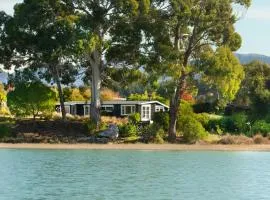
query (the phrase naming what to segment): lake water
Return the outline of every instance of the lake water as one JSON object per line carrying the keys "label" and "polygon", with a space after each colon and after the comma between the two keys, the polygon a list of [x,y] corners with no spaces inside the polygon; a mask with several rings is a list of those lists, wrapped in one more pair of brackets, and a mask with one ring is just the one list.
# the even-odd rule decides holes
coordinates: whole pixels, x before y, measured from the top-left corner
{"label": "lake water", "polygon": [[0,200],[7,200],[67,200],[71,199],[80,200],[168,200],[174,199],[179,200],[257,200],[270,199],[270,153],[264,152],[172,152],[133,151],[79,150],[2,150],[0,152]]}

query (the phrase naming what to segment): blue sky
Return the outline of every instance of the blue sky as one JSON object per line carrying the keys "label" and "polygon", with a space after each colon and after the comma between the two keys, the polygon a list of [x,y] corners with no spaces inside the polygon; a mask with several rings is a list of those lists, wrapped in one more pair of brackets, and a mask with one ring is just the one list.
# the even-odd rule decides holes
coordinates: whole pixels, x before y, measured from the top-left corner
{"label": "blue sky", "polygon": [[[266,55],[270,56],[270,0],[253,0],[252,5],[247,12],[243,12],[243,10],[238,10],[239,12],[244,13],[240,20],[236,25],[236,30],[241,34],[243,41],[242,48],[237,52],[242,53],[254,53]],[[0,9],[5,11],[10,14],[14,13],[13,12],[13,7],[15,3],[22,2],[22,0],[0,0]]]}

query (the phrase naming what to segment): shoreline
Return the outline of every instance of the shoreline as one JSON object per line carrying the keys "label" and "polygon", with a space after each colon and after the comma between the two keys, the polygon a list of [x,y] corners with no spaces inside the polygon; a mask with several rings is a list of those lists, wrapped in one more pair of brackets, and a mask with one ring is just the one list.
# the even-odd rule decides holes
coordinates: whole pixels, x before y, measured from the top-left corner
{"label": "shoreline", "polygon": [[205,145],[198,144],[198,145],[173,144],[115,144],[25,144],[27,143],[19,144],[14,144],[0,143],[0,149],[24,149],[57,150],[133,150],[156,151],[263,151],[270,152],[270,145],[213,145],[209,144]]}

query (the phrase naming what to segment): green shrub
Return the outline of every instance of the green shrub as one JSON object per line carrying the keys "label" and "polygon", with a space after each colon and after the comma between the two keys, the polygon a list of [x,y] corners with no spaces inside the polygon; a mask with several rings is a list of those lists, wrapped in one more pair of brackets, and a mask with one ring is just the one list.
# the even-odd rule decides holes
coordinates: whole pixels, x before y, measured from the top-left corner
{"label": "green shrub", "polygon": [[208,122],[208,123],[205,128],[207,131],[212,132],[216,132],[218,128],[219,126],[220,128],[221,123],[221,119],[210,119]]}
{"label": "green shrub", "polygon": [[138,134],[137,126],[133,124],[129,123],[125,124],[124,124],[119,127],[119,133],[120,137],[130,137],[137,136]]}
{"label": "green shrub", "polygon": [[202,113],[198,114],[194,114],[194,118],[202,124],[204,128],[205,127],[206,128],[210,120],[209,114],[205,113]]}
{"label": "green shrub", "polygon": [[220,134],[223,132],[227,133],[242,134],[248,134],[250,129],[250,126],[248,120],[248,116],[243,113],[238,113],[231,116],[227,116],[223,117],[220,119],[213,119],[209,120],[207,125],[205,126],[204,126],[208,131],[213,132],[213,131]]}
{"label": "green shrub", "polygon": [[163,144],[164,143],[164,139],[163,138],[165,134],[164,130],[163,129],[159,129],[156,134],[156,135],[153,139],[153,143],[158,144]]}
{"label": "green shrub", "polygon": [[90,134],[91,132],[91,134],[95,132],[97,128],[95,123],[92,121],[87,121],[86,124],[87,128],[89,132]]}
{"label": "green shrub", "polygon": [[164,143],[164,138],[166,134],[165,132],[158,124],[154,123],[144,127],[142,130],[141,137],[142,137],[142,141],[146,143],[157,143],[159,144]]}
{"label": "green shrub", "polygon": [[247,133],[249,130],[250,129],[248,123],[248,118],[246,114],[242,113],[239,113],[235,114],[231,117],[234,124],[236,128],[236,132],[239,133]]}
{"label": "green shrub", "polygon": [[92,120],[87,120],[85,123],[87,127],[88,131],[90,134],[94,134],[98,132],[98,131],[102,131],[108,128],[107,124],[103,122],[101,122],[99,123],[99,127],[96,126],[96,122],[95,124]]}
{"label": "green shrub", "polygon": [[190,116],[185,116],[180,119],[179,124],[181,128],[181,132],[183,133],[183,137],[186,142],[190,143],[194,143],[197,141],[206,137],[208,133],[207,132],[204,128],[201,123],[194,118]]}
{"label": "green shrub", "polygon": [[133,125],[139,124],[140,120],[141,120],[141,116],[140,113],[135,113],[131,114],[128,118],[129,121],[131,124],[135,124]]}
{"label": "green shrub", "polygon": [[180,111],[177,117],[177,124],[176,129],[177,127],[177,131],[181,131],[182,130],[182,126],[181,121],[183,117],[188,116],[194,118],[195,116],[195,112],[194,114],[193,109],[191,105],[191,104],[185,101],[181,101],[181,102],[179,110]]}
{"label": "green shrub", "polygon": [[263,120],[259,120],[257,121],[252,125],[251,132],[253,134],[262,134],[263,136],[267,136],[270,132],[270,124]]}
{"label": "green shrub", "polygon": [[233,120],[231,117],[226,117],[228,116],[221,118],[220,122],[220,126],[224,132],[229,133],[235,133],[237,129]]}
{"label": "green shrub", "polygon": [[156,112],[155,114],[154,112],[153,121],[156,125],[157,124],[163,129],[167,131],[169,127],[169,113],[167,112]]}
{"label": "green shrub", "polygon": [[191,104],[185,101],[181,101],[180,108],[180,110],[181,116],[188,115],[193,115],[194,113],[193,108]]}
{"label": "green shrub", "polygon": [[11,132],[10,127],[6,124],[0,124],[0,138],[2,138],[10,136]]}

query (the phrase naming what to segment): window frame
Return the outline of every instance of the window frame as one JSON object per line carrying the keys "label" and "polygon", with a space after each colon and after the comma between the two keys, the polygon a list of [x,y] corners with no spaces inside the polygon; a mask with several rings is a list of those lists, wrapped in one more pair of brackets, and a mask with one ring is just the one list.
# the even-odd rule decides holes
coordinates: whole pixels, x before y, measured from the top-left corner
{"label": "window frame", "polygon": [[164,106],[158,105],[156,105],[155,108],[155,112],[162,112],[160,111],[164,112],[165,110]]}
{"label": "window frame", "polygon": [[66,114],[71,114],[71,110],[70,105],[66,105],[64,106]]}
{"label": "window frame", "polygon": [[77,115],[77,106],[75,105],[70,105],[70,114],[75,115]]}
{"label": "window frame", "polygon": [[[102,111],[104,111],[108,113],[112,113],[114,110],[114,105],[102,105],[101,107]],[[106,108],[111,108],[111,110],[107,110]],[[103,108],[105,109],[102,109]]]}
{"label": "window frame", "polygon": [[[90,115],[90,105],[85,105],[83,106],[84,110],[84,116],[86,116]],[[86,108],[88,108],[88,113],[86,113]]]}
{"label": "window frame", "polygon": [[[136,111],[136,105],[121,105],[121,115],[124,116],[128,116],[135,113]],[[126,113],[126,107],[131,107],[131,113]]]}

